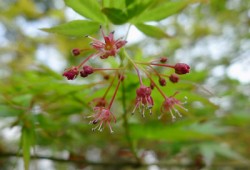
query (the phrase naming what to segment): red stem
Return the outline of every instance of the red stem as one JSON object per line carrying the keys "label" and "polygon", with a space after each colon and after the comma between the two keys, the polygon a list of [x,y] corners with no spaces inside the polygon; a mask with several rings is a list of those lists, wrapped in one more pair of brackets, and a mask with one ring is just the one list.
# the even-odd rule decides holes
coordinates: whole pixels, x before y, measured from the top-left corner
{"label": "red stem", "polygon": [[105,99],[107,94],[108,94],[109,91],[112,86],[117,75],[117,73],[112,80],[109,86],[105,92],[104,96],[103,94],[103,99]]}
{"label": "red stem", "polygon": [[92,57],[99,54],[100,53],[95,53],[89,56],[82,62],[76,67],[79,69],[81,67]]}
{"label": "red stem", "polygon": [[164,93],[158,86],[157,84],[156,86],[156,84],[147,72],[145,70],[145,72],[147,76],[154,84],[154,85],[163,97],[166,99],[167,97]]}
{"label": "red stem", "polygon": [[92,70],[96,71],[109,70],[120,70],[120,68],[95,68]]}
{"label": "red stem", "polygon": [[173,65],[163,64],[149,63],[149,65],[162,66],[164,67],[175,68]]}
{"label": "red stem", "polygon": [[112,105],[116,95],[121,82],[121,80],[123,76],[121,75],[120,74],[120,78],[118,82],[117,86],[115,90],[114,95],[113,95],[108,107],[108,109],[110,109]]}

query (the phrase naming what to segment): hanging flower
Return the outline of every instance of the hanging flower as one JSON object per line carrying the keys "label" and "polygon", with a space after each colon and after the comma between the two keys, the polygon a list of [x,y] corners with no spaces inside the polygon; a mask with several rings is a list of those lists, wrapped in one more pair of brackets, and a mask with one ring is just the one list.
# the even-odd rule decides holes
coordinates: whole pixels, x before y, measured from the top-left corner
{"label": "hanging flower", "polygon": [[[178,108],[180,108],[186,111],[188,111],[184,106],[183,108],[183,104],[187,103],[186,102],[182,102],[178,100],[174,97],[174,96],[179,93],[176,92],[175,94],[169,97],[166,97],[163,103],[162,102],[161,111],[162,113],[167,112],[169,112],[171,114],[172,120],[175,120],[176,118],[175,114],[173,113],[175,113],[180,117],[182,117],[181,113],[179,112]],[[162,115],[160,115],[159,117],[160,119]]]}
{"label": "hanging flower", "polygon": [[90,122],[90,123],[95,124],[99,124],[94,128],[91,129],[94,131],[97,129],[100,131],[102,131],[104,127],[102,126],[108,125],[111,133],[115,132],[112,129],[111,124],[110,124],[112,120],[115,122],[116,122],[116,118],[115,117],[111,112],[110,110],[105,108],[106,107],[96,106],[98,107],[94,107],[94,113],[95,111],[94,115],[91,116],[89,116],[94,118],[95,119]]}
{"label": "hanging flower", "polygon": [[[142,111],[142,116],[145,117],[145,108],[150,110],[150,114],[152,114],[152,110],[151,110],[154,104],[153,99],[151,96],[151,88],[149,87],[147,87],[143,85],[141,85],[136,91],[137,96],[136,97],[136,102],[134,110],[132,112],[133,115],[135,111],[138,107],[141,113]],[[141,108],[142,106],[142,110]]]}

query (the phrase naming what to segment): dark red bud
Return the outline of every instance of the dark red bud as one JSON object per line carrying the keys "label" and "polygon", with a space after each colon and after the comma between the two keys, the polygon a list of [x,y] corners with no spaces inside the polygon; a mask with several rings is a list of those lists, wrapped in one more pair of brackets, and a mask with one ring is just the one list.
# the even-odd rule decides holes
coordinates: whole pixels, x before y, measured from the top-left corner
{"label": "dark red bud", "polygon": [[163,78],[159,78],[159,84],[162,86],[166,86],[166,80]]}
{"label": "dark red bud", "polygon": [[72,80],[76,78],[79,73],[78,69],[76,68],[78,67],[72,67],[72,68],[64,72],[63,75],[65,78],[66,76],[68,80]]}
{"label": "dark red bud", "polygon": [[105,75],[102,77],[106,80],[109,80],[110,76],[109,78],[109,75]]}
{"label": "dark red bud", "polygon": [[179,81],[179,77],[175,74],[171,74],[169,78],[169,80],[173,83],[177,83]]}
{"label": "dark red bud", "polygon": [[166,57],[161,57],[160,60],[161,63],[166,63],[168,60],[168,58]]}
{"label": "dark red bud", "polygon": [[81,71],[80,72],[80,76],[83,77],[87,77],[89,75],[83,70]]}
{"label": "dark red bud", "polygon": [[90,66],[85,65],[84,67],[83,65],[83,70],[87,75],[88,73],[88,75],[93,73],[94,71],[92,67]]}
{"label": "dark red bud", "polygon": [[189,73],[190,67],[190,66],[184,63],[178,63],[174,66],[175,72],[175,73],[181,75],[181,74],[185,74]]}
{"label": "dark red bud", "polygon": [[155,86],[154,82],[151,82],[150,84],[150,88],[153,90]]}
{"label": "dark red bud", "polygon": [[125,76],[120,74],[118,74],[118,77],[122,82],[125,78]]}
{"label": "dark red bud", "polygon": [[80,49],[76,48],[75,47],[72,51],[72,53],[75,57],[76,56],[80,55],[81,51]]}

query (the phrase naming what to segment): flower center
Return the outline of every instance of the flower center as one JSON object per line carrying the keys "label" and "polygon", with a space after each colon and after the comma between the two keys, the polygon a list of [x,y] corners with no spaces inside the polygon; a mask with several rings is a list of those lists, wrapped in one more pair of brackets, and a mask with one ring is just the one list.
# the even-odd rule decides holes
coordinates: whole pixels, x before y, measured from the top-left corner
{"label": "flower center", "polygon": [[110,44],[106,44],[105,46],[105,50],[111,50],[112,46]]}

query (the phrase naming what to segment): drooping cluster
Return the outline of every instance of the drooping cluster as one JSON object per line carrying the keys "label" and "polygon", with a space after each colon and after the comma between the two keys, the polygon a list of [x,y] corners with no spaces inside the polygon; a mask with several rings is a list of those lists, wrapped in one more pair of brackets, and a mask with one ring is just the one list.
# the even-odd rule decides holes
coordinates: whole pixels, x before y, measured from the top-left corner
{"label": "drooping cluster", "polygon": [[[133,114],[138,111],[145,117],[145,113],[147,110],[151,116],[154,103],[152,95],[153,90],[155,89],[163,96],[163,102],[161,108],[162,114],[158,117],[161,118],[164,113],[169,113],[174,121],[176,118],[176,114],[180,117],[182,116],[179,110],[183,111],[187,111],[187,109],[183,107],[184,102],[181,102],[175,98],[176,93],[169,97],[163,91],[160,86],[165,87],[168,83],[167,79],[173,83],[178,83],[180,79],[178,75],[183,75],[190,72],[190,66],[184,63],[178,63],[173,65],[167,64],[169,58],[165,57],[160,57],[148,62],[135,61],[128,55],[123,47],[124,47],[127,41],[120,38],[116,40],[114,38],[114,31],[105,36],[103,29],[101,27],[101,32],[104,42],[101,41],[90,36],[85,36],[93,40],[90,44],[92,48],[95,52],[84,59],[79,65],[68,68],[62,75],[69,80],[75,80],[80,74],[80,77],[85,78],[94,73],[101,71],[104,77],[104,79],[109,81],[109,84],[103,96],[92,100],[89,105],[92,105],[94,113],[88,117],[94,119],[89,123],[96,125],[98,125],[91,130],[97,130],[102,131],[105,126],[109,126],[110,132],[114,132],[110,124],[116,121],[115,115],[111,112],[111,108],[119,88],[125,77],[125,73],[129,72],[129,65],[132,64],[137,74],[139,85],[135,92],[135,105],[131,113]],[[121,65],[117,68],[96,68],[88,64],[86,64],[90,59],[98,57],[101,59],[108,59],[110,56],[115,57],[120,57]],[[160,67],[173,69],[173,73],[169,75],[164,74],[158,71],[157,67]],[[71,51],[74,56],[80,56],[84,49],[75,48]],[[107,99],[107,95],[111,90],[114,85],[115,89],[109,103]],[[142,71],[146,77],[151,82],[148,86],[143,83],[144,78],[141,74]],[[112,71],[107,74],[103,74],[104,71]],[[155,82],[155,77],[158,77],[158,83]],[[123,60],[127,60],[129,62],[123,62]],[[108,78],[113,77],[111,80]],[[124,63],[128,63],[125,66]]]}

